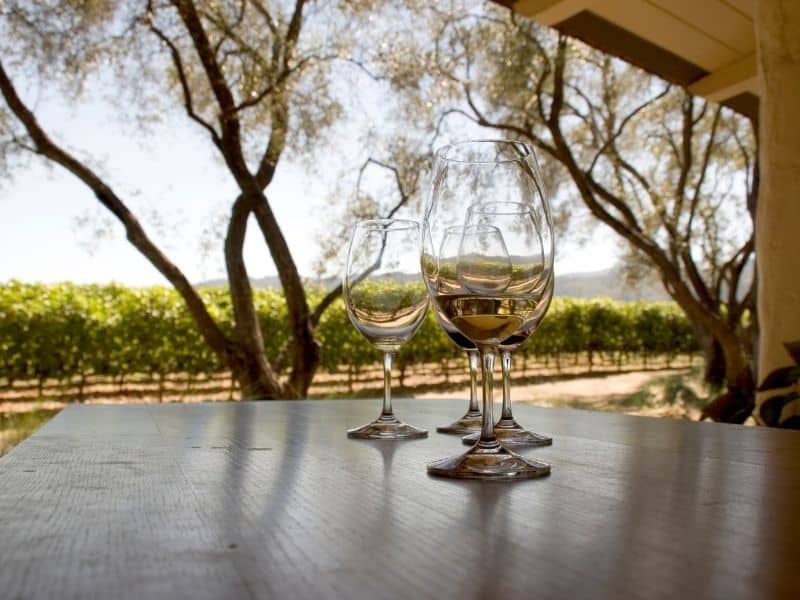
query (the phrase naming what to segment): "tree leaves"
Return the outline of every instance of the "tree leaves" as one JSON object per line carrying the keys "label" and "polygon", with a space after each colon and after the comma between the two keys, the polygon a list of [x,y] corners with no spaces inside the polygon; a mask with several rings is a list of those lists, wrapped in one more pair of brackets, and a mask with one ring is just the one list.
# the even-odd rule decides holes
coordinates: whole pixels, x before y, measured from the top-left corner
{"label": "tree leaves", "polygon": [[782,395],[772,396],[762,403],[759,410],[759,414],[764,423],[770,426],[795,429],[800,429],[800,417],[793,416],[781,422],[781,415],[784,408],[787,404],[800,399],[800,393],[794,392]]}
{"label": "tree leaves", "polygon": [[791,366],[777,369],[768,374],[757,390],[761,392],[778,389],[790,386],[796,383],[800,380],[800,366]]}

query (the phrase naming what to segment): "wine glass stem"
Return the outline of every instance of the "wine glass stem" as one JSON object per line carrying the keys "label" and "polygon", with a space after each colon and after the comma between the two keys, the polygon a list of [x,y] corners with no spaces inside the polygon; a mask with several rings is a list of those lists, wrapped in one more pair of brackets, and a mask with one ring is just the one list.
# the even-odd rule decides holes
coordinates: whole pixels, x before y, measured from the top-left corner
{"label": "wine glass stem", "polygon": [[391,396],[391,376],[393,353],[391,352],[384,352],[384,392],[383,405],[381,417],[392,417],[393,415]]}
{"label": "wine glass stem", "polygon": [[477,375],[480,361],[480,357],[477,350],[469,350],[467,352],[469,361],[470,377],[470,395],[469,412],[476,413],[479,411],[477,386]]}
{"label": "wine glass stem", "polygon": [[495,436],[493,414],[493,370],[495,359],[495,353],[494,348],[481,348],[480,351],[482,362],[483,400],[482,428],[479,445],[484,446],[494,446],[498,444]]}
{"label": "wine glass stem", "polygon": [[513,418],[511,407],[510,385],[511,375],[511,351],[502,351],[501,356],[501,363],[503,383],[503,393],[501,419],[504,420]]}

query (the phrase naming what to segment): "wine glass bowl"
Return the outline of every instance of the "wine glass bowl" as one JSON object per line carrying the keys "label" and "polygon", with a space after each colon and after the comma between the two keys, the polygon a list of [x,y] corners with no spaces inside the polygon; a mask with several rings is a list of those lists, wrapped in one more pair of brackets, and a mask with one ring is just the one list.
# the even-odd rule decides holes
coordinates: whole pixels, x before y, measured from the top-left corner
{"label": "wine glass bowl", "polygon": [[374,347],[383,353],[384,371],[384,394],[382,412],[376,420],[348,431],[348,437],[374,439],[402,439],[426,437],[428,432],[402,422],[394,415],[391,403],[391,370],[393,354],[412,337],[423,322],[429,303],[428,295],[420,275],[420,263],[414,258],[419,252],[420,230],[418,222],[398,219],[360,221],[354,227],[349,246],[343,284],[343,295],[347,313],[352,324]]}

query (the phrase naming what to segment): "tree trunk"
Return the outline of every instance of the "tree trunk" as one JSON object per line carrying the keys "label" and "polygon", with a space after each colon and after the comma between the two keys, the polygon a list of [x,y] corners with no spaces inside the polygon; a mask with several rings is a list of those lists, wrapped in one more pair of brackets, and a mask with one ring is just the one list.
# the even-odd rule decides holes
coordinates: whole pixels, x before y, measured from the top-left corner
{"label": "tree trunk", "polygon": [[703,410],[703,418],[708,417],[716,421],[735,423],[743,423],[752,413],[755,406],[755,382],[750,364],[746,361],[742,351],[742,345],[735,335],[722,336],[719,342],[725,361],[727,392],[717,398]]}
{"label": "tree trunk", "polygon": [[703,411],[701,418],[710,418],[716,421],[736,423],[742,423],[750,416],[755,404],[755,387],[752,371],[744,353],[744,343],[738,336],[736,331],[717,315],[703,311],[696,302],[687,302],[687,291],[675,285],[667,287],[670,294],[686,313],[701,346],[706,361],[705,374],[707,382],[717,385],[727,384],[727,392],[713,400]]}
{"label": "tree trunk", "polygon": [[702,341],[703,350],[705,358],[704,380],[708,383],[715,386],[720,386],[724,384],[726,380],[726,362],[722,347],[719,342],[712,337],[706,335],[706,339]]}
{"label": "tree trunk", "polygon": [[310,310],[300,276],[284,236],[264,194],[260,194],[254,200],[253,211],[277,269],[286,301],[292,334],[293,346],[292,367],[283,396],[297,398],[306,395],[320,361],[320,348],[313,334],[313,327]]}
{"label": "tree trunk", "polygon": [[86,381],[86,373],[82,370],[80,374],[80,377],[78,391],[78,401],[82,403],[85,399],[84,393]]}
{"label": "tree trunk", "polygon": [[246,196],[240,195],[234,203],[225,241],[225,258],[237,337],[237,360],[229,364],[240,385],[242,398],[255,399],[278,399],[283,397],[283,391],[276,375],[272,370],[266,357],[263,339],[253,300],[252,289],[242,255],[247,223],[250,213],[250,202]]}

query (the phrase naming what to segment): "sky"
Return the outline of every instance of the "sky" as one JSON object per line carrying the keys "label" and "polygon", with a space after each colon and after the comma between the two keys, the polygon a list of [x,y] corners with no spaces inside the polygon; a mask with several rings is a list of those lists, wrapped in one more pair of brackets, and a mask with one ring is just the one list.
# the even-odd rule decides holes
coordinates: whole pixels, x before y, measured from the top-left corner
{"label": "sky", "polygon": [[[206,136],[178,112],[152,126],[146,136],[132,123],[123,123],[112,117],[115,110],[97,94],[78,107],[64,107],[57,99],[29,94],[28,100],[36,103],[36,112],[45,130],[77,156],[89,159],[145,225],[146,230],[193,283],[224,277],[221,242],[207,231],[218,229],[237,191]],[[49,166],[43,159],[33,158],[28,164],[11,168],[12,179],[0,180],[0,281],[104,283],[115,282],[136,286],[167,283],[160,273],[125,240],[123,228],[107,214],[85,185],[59,166]],[[325,153],[312,175],[304,165],[282,159],[268,195],[302,276],[312,276],[319,253],[318,238],[325,233],[331,213],[327,192],[340,165],[349,163],[351,174],[359,164],[357,131],[344,129],[338,135],[350,138],[337,141],[338,152]],[[614,265],[618,250],[611,234],[599,227],[584,245],[573,244],[568,231],[557,249],[556,273],[585,272],[605,269]],[[245,246],[245,261],[253,279],[277,273],[258,229],[251,222]],[[203,251],[203,239],[212,243],[211,251]]]}

